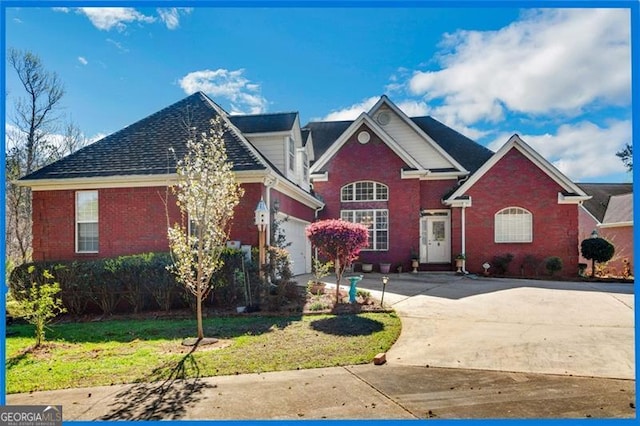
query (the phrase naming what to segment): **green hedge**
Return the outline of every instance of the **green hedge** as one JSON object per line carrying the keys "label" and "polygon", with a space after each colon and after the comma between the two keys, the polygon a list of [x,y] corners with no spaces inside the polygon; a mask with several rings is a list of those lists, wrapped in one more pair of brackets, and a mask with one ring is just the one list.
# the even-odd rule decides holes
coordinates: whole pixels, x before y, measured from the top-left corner
{"label": "green hedge", "polygon": [[[64,305],[70,314],[77,315],[98,311],[107,314],[118,312],[135,313],[147,310],[168,310],[190,306],[195,298],[180,285],[166,267],[172,263],[169,253],[146,253],[119,257],[86,261],[33,262],[18,266],[12,271],[9,281],[9,286],[14,297],[19,298],[21,293],[29,288],[33,283],[42,284],[43,270],[48,270],[61,287],[61,296]],[[205,306],[229,308],[245,304],[245,287],[240,278],[243,265],[243,254],[240,250],[227,249],[221,254],[225,266],[216,273],[212,280],[216,284],[205,302]],[[251,283],[251,291],[255,299],[259,292],[257,272],[253,262],[245,262],[245,270]]]}

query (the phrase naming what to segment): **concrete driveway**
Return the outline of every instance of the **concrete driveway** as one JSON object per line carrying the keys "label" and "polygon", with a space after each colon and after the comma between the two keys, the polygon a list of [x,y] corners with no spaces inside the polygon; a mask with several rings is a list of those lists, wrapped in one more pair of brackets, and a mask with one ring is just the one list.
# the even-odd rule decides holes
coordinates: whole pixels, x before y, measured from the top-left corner
{"label": "concrete driveway", "polygon": [[[448,273],[421,273],[417,274],[391,274],[385,291],[384,302],[395,309],[401,318],[403,327],[401,336],[387,354],[388,364],[396,365],[442,367],[627,379],[635,379],[634,330],[634,299],[633,284],[596,283],[462,277]],[[380,298],[382,287],[380,274],[366,274],[357,287],[368,289]]]}

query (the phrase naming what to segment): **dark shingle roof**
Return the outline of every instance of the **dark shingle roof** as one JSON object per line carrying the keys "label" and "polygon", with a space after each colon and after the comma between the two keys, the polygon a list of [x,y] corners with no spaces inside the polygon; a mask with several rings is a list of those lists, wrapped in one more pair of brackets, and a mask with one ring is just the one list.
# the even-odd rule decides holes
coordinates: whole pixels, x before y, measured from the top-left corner
{"label": "dark shingle roof", "polygon": [[321,157],[324,153],[337,139],[354,121],[326,121],[324,122],[309,122],[303,129],[310,130],[313,138],[313,147],[316,160]]}
{"label": "dark shingle roof", "polygon": [[297,115],[294,111],[290,113],[280,113],[253,115],[241,115],[229,116],[230,121],[243,133],[261,133],[287,131],[291,130],[295,122]]}
{"label": "dark shingle roof", "polygon": [[[472,173],[488,160],[494,153],[490,150],[459,133],[429,116],[410,118],[417,126],[427,134],[455,160]],[[315,158],[318,159],[354,121],[328,121],[326,122],[311,122],[303,127],[311,130],[313,137]]]}
{"label": "dark shingle roof", "polygon": [[479,169],[494,153],[484,146],[479,144],[440,122],[429,116],[417,117],[410,119],[446,151],[453,158],[464,167],[472,173]]}
{"label": "dark shingle roof", "polygon": [[633,191],[633,185],[630,183],[578,183],[577,185],[588,195],[592,196],[591,200],[584,201],[583,205],[599,222],[603,222],[603,221],[609,202],[611,196],[632,193]]}
{"label": "dark shingle roof", "polygon": [[[204,93],[197,92],[139,121],[21,179],[26,180],[133,175],[150,175],[171,173],[175,172],[176,159],[184,156],[186,149],[185,142],[189,136],[187,127],[193,127],[197,135],[210,128],[210,120],[218,115],[213,103]],[[266,169],[263,159],[259,159],[233,131],[227,131],[225,135],[225,144],[229,160],[233,162],[233,171]],[[170,153],[169,148],[174,148],[175,155]]]}

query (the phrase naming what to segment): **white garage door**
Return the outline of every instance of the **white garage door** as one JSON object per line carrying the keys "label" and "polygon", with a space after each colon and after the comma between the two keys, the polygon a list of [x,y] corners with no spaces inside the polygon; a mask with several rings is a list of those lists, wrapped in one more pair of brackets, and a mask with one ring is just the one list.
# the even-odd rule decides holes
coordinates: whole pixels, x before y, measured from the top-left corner
{"label": "white garage door", "polygon": [[280,223],[280,230],[284,233],[287,243],[292,243],[286,248],[289,252],[292,263],[292,271],[294,275],[309,273],[311,272],[311,245],[305,234],[305,228],[309,223],[293,217],[278,214],[278,220]]}

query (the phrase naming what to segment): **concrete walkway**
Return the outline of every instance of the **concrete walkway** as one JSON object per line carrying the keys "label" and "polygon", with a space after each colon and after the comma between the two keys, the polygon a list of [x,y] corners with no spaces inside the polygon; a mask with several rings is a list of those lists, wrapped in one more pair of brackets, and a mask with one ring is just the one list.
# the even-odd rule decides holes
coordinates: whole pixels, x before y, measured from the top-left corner
{"label": "concrete walkway", "polygon": [[[635,418],[633,285],[473,279],[447,274],[392,275],[383,300],[395,308],[402,320],[403,330],[400,339],[387,354],[388,363],[382,366],[366,365],[207,378],[8,395],[7,403],[13,405],[63,405],[63,420],[192,419],[398,419],[433,418]],[[380,274],[367,274],[359,286],[382,296]],[[296,277],[301,284],[308,277]]]}
{"label": "concrete walkway", "polygon": [[[496,279],[457,276],[449,273],[421,273],[416,275],[410,274],[391,274],[386,289],[384,302],[395,309],[401,318],[403,327],[401,337],[387,354],[389,364],[474,369],[611,378],[635,379],[634,324],[634,299],[633,284]],[[370,290],[377,297],[381,297],[381,274],[366,274],[358,286]]]}

